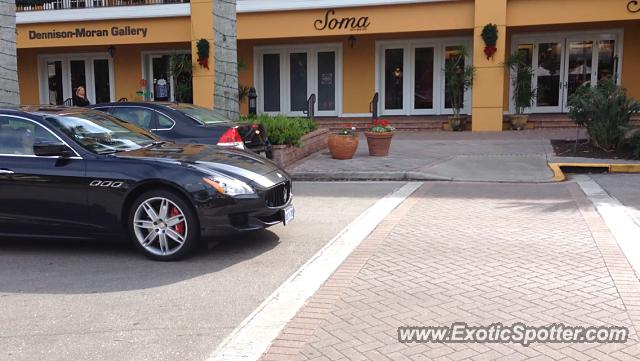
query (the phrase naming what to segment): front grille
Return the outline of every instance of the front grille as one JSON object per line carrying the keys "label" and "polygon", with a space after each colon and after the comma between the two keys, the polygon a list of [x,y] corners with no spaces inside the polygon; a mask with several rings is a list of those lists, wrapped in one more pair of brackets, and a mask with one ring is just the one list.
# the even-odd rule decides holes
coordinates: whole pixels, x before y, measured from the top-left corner
{"label": "front grille", "polygon": [[265,198],[266,204],[270,207],[278,207],[283,205],[287,203],[291,196],[291,184],[288,180],[287,182],[279,184],[273,188],[269,189],[265,192]]}

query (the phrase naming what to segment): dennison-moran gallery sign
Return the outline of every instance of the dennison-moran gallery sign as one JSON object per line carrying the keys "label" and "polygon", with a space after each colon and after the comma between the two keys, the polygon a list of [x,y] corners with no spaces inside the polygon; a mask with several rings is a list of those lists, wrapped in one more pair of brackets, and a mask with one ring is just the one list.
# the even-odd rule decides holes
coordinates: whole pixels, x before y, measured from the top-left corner
{"label": "dennison-moran gallery sign", "polygon": [[121,27],[114,26],[107,29],[89,29],[82,27],[72,30],[58,31],[54,29],[50,31],[40,32],[32,30],[29,30],[28,35],[29,40],[54,39],[83,38],[112,37],[135,36],[139,36],[143,38],[147,37],[148,28],[144,27],[133,27],[129,26]]}

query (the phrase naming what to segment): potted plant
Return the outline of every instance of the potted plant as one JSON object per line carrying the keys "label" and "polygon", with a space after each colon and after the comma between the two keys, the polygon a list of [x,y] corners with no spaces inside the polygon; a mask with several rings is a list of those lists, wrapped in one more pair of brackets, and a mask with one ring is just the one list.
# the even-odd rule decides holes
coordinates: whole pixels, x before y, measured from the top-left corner
{"label": "potted plant", "polygon": [[451,107],[453,111],[453,115],[449,117],[449,124],[452,130],[457,131],[463,130],[468,116],[461,116],[460,112],[464,105],[464,93],[472,87],[475,70],[474,66],[464,64],[467,57],[467,52],[465,47],[460,47],[459,51],[446,60],[444,69],[445,77],[445,95],[450,102]]}
{"label": "potted plant", "polygon": [[528,115],[524,114],[527,108],[531,107],[536,98],[536,90],[532,86],[532,81],[534,73],[532,68],[529,64],[526,55],[518,52],[509,55],[505,64],[511,75],[511,79],[513,91],[513,100],[515,107],[515,114],[510,116],[511,123],[514,130],[520,130],[525,129],[528,121]]}
{"label": "potted plant", "polygon": [[352,159],[358,147],[358,136],[356,133],[356,128],[349,124],[345,124],[337,131],[329,135],[328,145],[332,158],[341,160]]}
{"label": "potted plant", "polygon": [[375,119],[367,132],[366,130],[365,133],[367,140],[370,156],[386,156],[388,155],[391,142],[395,129],[391,126],[387,120],[381,119]]}

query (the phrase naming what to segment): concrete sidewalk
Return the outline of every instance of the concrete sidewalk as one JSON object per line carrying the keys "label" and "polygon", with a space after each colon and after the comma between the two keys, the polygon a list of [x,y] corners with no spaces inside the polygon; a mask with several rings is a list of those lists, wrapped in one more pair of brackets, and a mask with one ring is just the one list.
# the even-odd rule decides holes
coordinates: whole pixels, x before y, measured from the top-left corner
{"label": "concrete sidewalk", "polygon": [[[532,182],[537,183],[552,182],[554,174],[548,166],[549,162],[567,161],[567,159],[556,157],[550,139],[575,139],[575,130],[529,130],[518,132],[486,133],[459,132],[398,132],[393,139],[389,157],[369,157],[365,136],[361,133],[358,151],[352,160],[336,160],[331,158],[328,150],[317,153],[290,167],[289,172],[295,179],[302,180],[432,180],[498,182]],[[590,161],[582,158],[571,158],[571,162],[585,162]]]}
{"label": "concrete sidewalk", "polygon": [[[287,325],[264,356],[262,360],[485,360],[566,359],[631,360],[640,357],[638,334],[640,328],[640,283],[618,245],[588,199],[575,183],[525,185],[521,184],[474,184],[433,182],[426,184],[392,213],[350,256]],[[621,326],[629,328],[630,336],[626,343],[535,343],[527,347],[512,343],[399,343],[397,328],[403,326],[448,326],[455,322],[465,322],[471,325],[488,325],[498,322],[508,325],[521,322],[529,326],[542,326],[559,323],[571,326]]]}

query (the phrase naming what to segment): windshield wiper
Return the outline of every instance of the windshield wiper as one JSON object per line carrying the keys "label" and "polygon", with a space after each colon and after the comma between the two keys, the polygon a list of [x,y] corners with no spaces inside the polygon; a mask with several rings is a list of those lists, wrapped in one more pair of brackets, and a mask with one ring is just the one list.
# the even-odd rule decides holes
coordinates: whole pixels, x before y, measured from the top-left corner
{"label": "windshield wiper", "polygon": [[149,148],[165,144],[166,143],[168,143],[165,141],[154,141],[142,147],[145,148]]}

